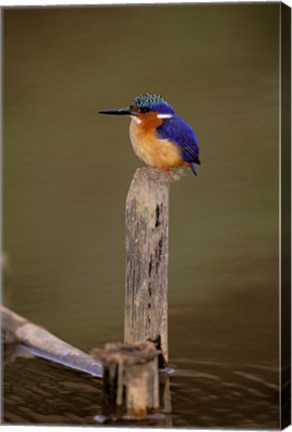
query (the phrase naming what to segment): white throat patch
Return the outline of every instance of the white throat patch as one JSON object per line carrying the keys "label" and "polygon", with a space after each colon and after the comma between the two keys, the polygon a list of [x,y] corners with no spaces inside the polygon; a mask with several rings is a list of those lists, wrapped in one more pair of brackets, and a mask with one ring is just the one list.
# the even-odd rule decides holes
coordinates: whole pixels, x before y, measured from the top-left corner
{"label": "white throat patch", "polygon": [[138,124],[142,123],[142,121],[139,117],[135,116],[131,116],[130,115],[131,119],[133,119],[136,124]]}

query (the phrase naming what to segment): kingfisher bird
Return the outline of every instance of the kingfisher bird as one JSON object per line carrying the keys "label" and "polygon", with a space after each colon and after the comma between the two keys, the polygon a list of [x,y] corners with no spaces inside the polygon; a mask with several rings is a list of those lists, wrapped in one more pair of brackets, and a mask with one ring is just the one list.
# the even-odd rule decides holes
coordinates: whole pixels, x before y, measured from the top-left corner
{"label": "kingfisher bird", "polygon": [[185,121],[175,114],[173,107],[160,95],[147,93],[136,97],[128,108],[112,109],[99,111],[100,114],[123,115],[127,115],[131,117],[130,130],[130,137],[134,151],[139,158],[145,162],[148,166],[159,168],[165,171],[170,171],[169,168],[175,168],[183,166],[187,166],[191,168],[194,174],[197,175],[195,164],[200,164],[198,140],[193,130]]}

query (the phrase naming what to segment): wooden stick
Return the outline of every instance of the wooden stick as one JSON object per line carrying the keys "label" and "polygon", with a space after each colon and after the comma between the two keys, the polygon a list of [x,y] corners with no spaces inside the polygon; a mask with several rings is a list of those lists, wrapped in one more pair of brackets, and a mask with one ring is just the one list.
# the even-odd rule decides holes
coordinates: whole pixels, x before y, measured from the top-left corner
{"label": "wooden stick", "polygon": [[143,418],[148,415],[158,412],[159,408],[159,383],[158,364],[157,357],[159,352],[151,341],[138,344],[134,344],[110,343],[106,344],[104,349],[94,349],[92,352],[93,356],[103,362],[104,369],[103,392],[102,415],[108,418],[114,417],[119,418],[127,417],[136,418]]}
{"label": "wooden stick", "polygon": [[1,305],[2,331],[2,342],[5,348],[18,344],[27,349],[31,353],[35,355],[67,366],[88,373],[97,377],[102,377],[103,371],[102,364],[89,355],[56,337],[45,329],[29,321],[5,307]]}
{"label": "wooden stick", "polygon": [[131,184],[126,201],[126,285],[125,308],[125,321],[124,340],[128,343],[141,342],[147,340],[154,341],[163,354],[160,360],[160,367],[165,367],[168,362],[168,301],[167,297],[168,283],[168,237],[169,215],[169,186],[171,182],[180,179],[180,173],[166,172],[153,168],[145,167],[137,169]]}

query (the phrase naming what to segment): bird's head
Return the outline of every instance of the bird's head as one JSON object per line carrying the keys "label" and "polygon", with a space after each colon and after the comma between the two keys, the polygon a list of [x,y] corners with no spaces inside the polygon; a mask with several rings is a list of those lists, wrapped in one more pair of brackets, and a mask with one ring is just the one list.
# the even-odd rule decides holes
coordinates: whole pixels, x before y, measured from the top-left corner
{"label": "bird's head", "polygon": [[160,121],[171,118],[174,114],[174,110],[172,106],[167,103],[165,99],[161,96],[156,94],[152,94],[146,93],[135,98],[129,107],[125,108],[105,110],[98,112],[102,114],[123,115],[129,115],[132,119],[138,123],[140,123],[146,120],[150,120],[159,119]]}

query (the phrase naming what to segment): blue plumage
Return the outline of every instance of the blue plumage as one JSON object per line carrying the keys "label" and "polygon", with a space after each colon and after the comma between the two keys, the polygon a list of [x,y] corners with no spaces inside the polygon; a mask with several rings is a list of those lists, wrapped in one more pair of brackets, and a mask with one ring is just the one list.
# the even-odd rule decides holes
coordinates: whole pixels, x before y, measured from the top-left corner
{"label": "blue plumage", "polygon": [[173,107],[170,105],[166,103],[154,103],[149,106],[149,110],[151,111],[158,112],[161,114],[173,114],[175,113]]}
{"label": "blue plumage", "polygon": [[180,148],[182,157],[186,162],[190,163],[191,167],[195,174],[196,174],[194,163],[200,164],[199,155],[199,150],[198,141],[196,136],[192,128],[181,118],[174,114],[171,118],[164,120],[161,126],[158,127],[156,131],[157,135],[160,139],[167,139],[172,142],[176,143]]}

